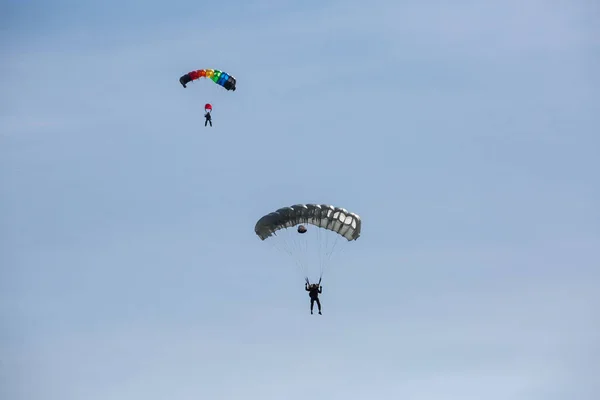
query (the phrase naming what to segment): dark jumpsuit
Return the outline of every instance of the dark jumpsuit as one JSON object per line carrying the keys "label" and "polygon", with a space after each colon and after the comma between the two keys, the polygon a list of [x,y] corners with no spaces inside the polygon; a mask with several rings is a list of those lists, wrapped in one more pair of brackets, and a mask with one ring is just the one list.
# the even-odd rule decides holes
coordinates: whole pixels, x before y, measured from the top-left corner
{"label": "dark jumpsuit", "polygon": [[212,127],[212,123],[211,116],[210,112],[206,112],[205,115],[206,120],[205,121],[205,126],[207,126],[207,123],[210,123],[211,128]]}
{"label": "dark jumpsuit", "polygon": [[305,290],[309,292],[309,294],[311,301],[311,313],[312,313],[314,305],[315,301],[316,302],[319,310],[320,313],[321,311],[321,305],[320,301],[318,297],[319,294],[322,293],[322,288],[320,285],[316,286],[310,287],[306,284]]}

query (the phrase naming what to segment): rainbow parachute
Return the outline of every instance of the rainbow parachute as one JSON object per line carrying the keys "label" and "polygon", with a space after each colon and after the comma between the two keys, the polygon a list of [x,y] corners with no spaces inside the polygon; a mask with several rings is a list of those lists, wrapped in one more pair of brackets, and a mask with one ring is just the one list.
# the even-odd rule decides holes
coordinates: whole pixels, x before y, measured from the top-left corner
{"label": "rainbow parachute", "polygon": [[201,78],[205,78],[210,79],[217,84],[223,87],[227,90],[236,91],[236,80],[234,77],[223,71],[218,70],[214,69],[200,69],[188,73],[180,77],[179,81],[185,89],[187,84],[190,82]]}

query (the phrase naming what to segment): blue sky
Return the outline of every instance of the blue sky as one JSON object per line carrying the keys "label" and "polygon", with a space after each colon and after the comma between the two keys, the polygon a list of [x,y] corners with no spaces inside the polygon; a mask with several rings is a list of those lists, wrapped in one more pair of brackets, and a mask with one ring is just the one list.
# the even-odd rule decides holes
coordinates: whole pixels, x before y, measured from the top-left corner
{"label": "blue sky", "polygon": [[[589,1],[454,1],[340,1],[154,2],[125,0],[120,2],[35,1],[2,3],[0,140],[1,184],[0,398],[18,400],[131,399],[386,399],[591,400],[600,397],[599,360],[600,172],[598,128],[600,120],[600,32],[597,6]],[[257,218],[277,208],[301,202],[331,203],[362,215],[362,238],[348,245],[324,280],[323,316],[311,316],[303,283],[288,258],[257,239],[253,231]],[[189,70],[212,67],[229,71],[239,82],[234,94],[203,82],[183,89],[176,80]],[[212,130],[203,126],[202,105],[209,100],[214,106]]]}

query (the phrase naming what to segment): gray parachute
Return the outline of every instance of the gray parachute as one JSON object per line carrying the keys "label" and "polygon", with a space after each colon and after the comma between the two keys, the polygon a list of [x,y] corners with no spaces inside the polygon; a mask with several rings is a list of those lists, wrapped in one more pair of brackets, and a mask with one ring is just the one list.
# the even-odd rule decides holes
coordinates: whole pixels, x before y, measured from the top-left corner
{"label": "gray parachute", "polygon": [[[309,277],[318,274],[319,283],[334,254],[338,254],[347,246],[338,243],[355,241],[361,235],[361,218],[356,214],[350,212],[343,208],[325,204],[297,204],[292,206],[281,208],[260,218],[255,226],[255,232],[258,237],[279,251],[292,257],[294,264],[298,267],[306,282],[310,281]],[[303,224],[313,225],[318,228],[307,230]],[[300,224],[299,229],[288,229],[296,226]]]}
{"label": "gray parachute", "polygon": [[361,229],[361,220],[359,216],[344,209],[330,205],[302,204],[299,204],[288,207],[281,208],[260,218],[255,227],[255,232],[262,241],[275,234],[276,231],[294,226],[300,224],[309,224],[335,232],[347,239],[349,241],[355,240],[359,238]]}

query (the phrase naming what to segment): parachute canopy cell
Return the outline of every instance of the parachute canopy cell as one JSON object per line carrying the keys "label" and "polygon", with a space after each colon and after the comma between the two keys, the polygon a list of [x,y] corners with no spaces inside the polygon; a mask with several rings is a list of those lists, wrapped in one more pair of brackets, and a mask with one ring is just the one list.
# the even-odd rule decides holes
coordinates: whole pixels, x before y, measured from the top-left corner
{"label": "parachute canopy cell", "polygon": [[192,71],[180,77],[179,81],[185,89],[188,83],[201,78],[205,78],[210,79],[215,83],[223,87],[227,90],[236,91],[236,80],[234,77],[223,71],[218,70],[214,69],[202,69],[198,70]]}
{"label": "parachute canopy cell", "polygon": [[300,204],[287,207],[281,208],[260,218],[256,224],[255,228],[255,232],[260,239],[264,240],[275,234],[277,230],[293,227],[299,224],[309,224],[338,233],[349,241],[356,240],[360,236],[361,228],[361,220],[359,216],[344,209],[332,205]]}

